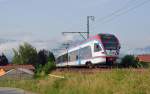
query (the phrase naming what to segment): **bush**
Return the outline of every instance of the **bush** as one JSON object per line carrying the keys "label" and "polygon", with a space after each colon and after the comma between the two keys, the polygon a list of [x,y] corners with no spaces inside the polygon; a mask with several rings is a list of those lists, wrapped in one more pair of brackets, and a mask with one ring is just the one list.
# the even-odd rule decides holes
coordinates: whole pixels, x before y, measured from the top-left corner
{"label": "bush", "polygon": [[55,58],[52,52],[51,52],[47,50],[40,50],[38,54],[38,61],[36,65],[36,68],[35,77],[47,76],[45,75],[49,74],[49,72],[53,70],[54,68],[55,70],[55,65],[54,61],[55,63]]}
{"label": "bush", "polygon": [[41,73],[43,68],[42,65],[36,65],[35,68],[35,72],[34,77],[37,78],[41,76],[42,74]]}
{"label": "bush", "polygon": [[50,72],[56,68],[56,66],[54,62],[54,60],[53,62],[50,58],[47,64],[45,64],[45,67],[44,65],[43,70],[46,75],[50,73],[48,72]]}
{"label": "bush", "polygon": [[150,66],[150,62],[140,62],[143,68],[149,68]]}
{"label": "bush", "polygon": [[54,62],[54,60],[53,62],[50,58],[48,61],[48,63],[47,63],[43,66],[44,65],[40,64],[36,66],[35,76],[36,78],[48,75],[50,72],[56,68],[56,66]]}
{"label": "bush", "polygon": [[124,67],[132,67],[137,68],[142,67],[142,64],[139,62],[138,61],[133,55],[127,55],[123,57],[121,63]]}

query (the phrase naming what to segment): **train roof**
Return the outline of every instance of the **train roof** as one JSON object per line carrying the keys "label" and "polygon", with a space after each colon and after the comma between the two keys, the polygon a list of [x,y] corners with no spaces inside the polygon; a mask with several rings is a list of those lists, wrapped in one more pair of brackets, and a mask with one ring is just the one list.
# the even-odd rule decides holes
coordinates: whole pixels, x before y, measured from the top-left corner
{"label": "train roof", "polygon": [[73,46],[75,47],[79,45],[83,44],[92,40],[100,40],[100,36],[106,35],[111,36],[116,36],[114,34],[104,33],[100,33],[94,36],[91,36],[91,37]]}

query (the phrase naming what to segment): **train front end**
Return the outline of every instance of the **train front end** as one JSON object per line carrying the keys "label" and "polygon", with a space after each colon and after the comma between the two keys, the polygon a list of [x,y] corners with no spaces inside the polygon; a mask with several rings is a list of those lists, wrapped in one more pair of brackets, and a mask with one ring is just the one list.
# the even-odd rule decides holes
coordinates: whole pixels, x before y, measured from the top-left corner
{"label": "train front end", "polygon": [[106,55],[106,64],[114,64],[112,63],[116,62],[117,58],[118,60],[119,55],[120,47],[121,49],[120,44],[118,39],[115,35],[109,34],[99,34],[101,41],[103,45],[104,50]]}

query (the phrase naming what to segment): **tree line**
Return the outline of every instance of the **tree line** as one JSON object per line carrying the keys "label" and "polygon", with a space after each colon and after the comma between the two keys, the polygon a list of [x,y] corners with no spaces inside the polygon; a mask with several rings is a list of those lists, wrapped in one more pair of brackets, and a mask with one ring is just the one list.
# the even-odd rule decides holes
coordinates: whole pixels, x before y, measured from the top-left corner
{"label": "tree line", "polygon": [[31,45],[27,43],[23,43],[25,44],[19,46],[19,49],[15,50],[17,49],[12,50],[14,51],[13,63],[14,64],[30,64],[34,66],[35,68],[35,73],[36,75],[40,75],[41,73],[41,71],[44,75],[49,73],[49,72],[55,68],[55,58],[53,53],[47,50],[40,50],[39,52]]}
{"label": "tree line", "polygon": [[[44,74],[48,74],[49,72],[50,71],[55,68],[55,59],[54,55],[51,51],[43,49],[44,50],[37,51],[36,48],[35,48],[31,45],[27,43],[22,44],[24,45],[20,45],[18,49],[13,49],[14,55],[12,62],[12,64],[21,65],[25,64],[23,65],[29,64],[34,66],[35,68],[35,73],[38,74],[42,72],[44,72]],[[0,55],[0,66],[3,66],[8,64],[8,60],[6,56],[3,53],[1,57]]]}

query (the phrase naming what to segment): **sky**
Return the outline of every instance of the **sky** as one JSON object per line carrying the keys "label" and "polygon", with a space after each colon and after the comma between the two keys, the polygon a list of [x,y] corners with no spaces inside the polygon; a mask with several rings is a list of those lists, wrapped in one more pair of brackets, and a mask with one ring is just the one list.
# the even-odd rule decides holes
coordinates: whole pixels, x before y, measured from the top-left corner
{"label": "sky", "polygon": [[[95,16],[95,21],[90,21],[90,32],[91,36],[100,33],[108,33],[115,34],[119,39],[121,43],[123,49],[129,49],[145,47],[150,45],[150,2],[148,2],[140,6],[142,2],[150,0],[0,0],[0,52],[7,51],[13,48],[17,48],[21,44],[24,42],[28,42],[30,43],[39,49],[45,48],[46,49],[51,49],[55,48],[62,43],[68,40],[74,40],[75,38],[82,39],[78,34],[74,35],[68,34],[63,36],[61,32],[79,32],[86,31],[86,22],[87,16]],[[112,16],[112,14],[119,11],[119,13]],[[107,17],[109,19],[102,20]]]}

